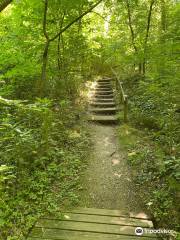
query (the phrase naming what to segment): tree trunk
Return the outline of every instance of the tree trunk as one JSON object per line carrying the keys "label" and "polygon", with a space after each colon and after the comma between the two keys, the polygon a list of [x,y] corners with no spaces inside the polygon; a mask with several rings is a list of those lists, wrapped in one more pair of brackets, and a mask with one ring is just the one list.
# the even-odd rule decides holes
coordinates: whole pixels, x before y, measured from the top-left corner
{"label": "tree trunk", "polygon": [[0,12],[4,10],[12,1],[13,0],[4,0],[0,1]]}
{"label": "tree trunk", "polygon": [[61,36],[59,36],[58,39],[57,49],[57,53],[58,57],[57,55],[58,61],[58,69],[60,72],[61,67],[61,63],[60,54],[60,44]]}
{"label": "tree trunk", "polygon": [[[131,39],[132,45],[134,49],[135,55],[138,56],[138,48],[136,44],[135,37],[135,35],[132,22],[132,16],[130,6],[129,0],[126,0],[126,4],[128,16],[128,23],[131,35]],[[139,74],[143,73],[142,72],[142,63],[140,62],[139,61],[138,66]]]}
{"label": "tree trunk", "polygon": [[[62,64],[61,51],[60,47],[61,43],[61,39],[63,36],[64,35],[59,35],[57,41],[58,41],[57,44],[57,54],[58,68],[59,72],[60,71],[62,67]],[[64,13],[60,22],[60,27],[59,25],[61,31],[61,28],[62,30],[65,14],[65,13]]]}
{"label": "tree trunk", "polygon": [[139,63],[139,74],[143,73],[142,72],[142,65],[143,64]]}
{"label": "tree trunk", "polygon": [[161,0],[160,2],[161,16],[161,20],[159,28],[159,41],[160,45],[159,52],[160,57],[156,64],[157,68],[158,74],[162,76],[163,75],[165,74],[166,68],[166,63],[168,54],[166,46],[166,40],[167,22],[167,5],[166,0]]}
{"label": "tree trunk", "polygon": [[166,5],[166,1],[165,0],[161,0],[161,30],[165,32],[167,29],[167,16]]}
{"label": "tree trunk", "polygon": [[132,20],[131,13],[130,5],[128,0],[126,0],[126,3],[128,15],[129,29],[130,27],[131,36],[132,44],[136,54],[138,50],[137,51],[137,47],[135,41],[135,36],[132,24]]}
{"label": "tree trunk", "polygon": [[151,19],[153,8],[153,6],[155,2],[155,0],[152,0],[150,4],[148,16],[147,22],[147,26],[145,39],[144,44],[144,56],[142,66],[143,75],[145,75],[146,71],[146,58],[147,46],[149,35],[151,23]]}
{"label": "tree trunk", "polygon": [[46,73],[48,58],[48,54],[50,43],[50,41],[47,41],[45,44],[43,55],[42,62],[42,68],[41,79],[40,83],[38,87],[38,90],[39,94],[37,94],[41,97],[43,97],[46,89],[46,86],[47,82],[46,84],[47,76],[46,78],[47,73]]}
{"label": "tree trunk", "polygon": [[146,58],[144,58],[143,61],[142,68],[142,72],[144,76],[146,72]]}

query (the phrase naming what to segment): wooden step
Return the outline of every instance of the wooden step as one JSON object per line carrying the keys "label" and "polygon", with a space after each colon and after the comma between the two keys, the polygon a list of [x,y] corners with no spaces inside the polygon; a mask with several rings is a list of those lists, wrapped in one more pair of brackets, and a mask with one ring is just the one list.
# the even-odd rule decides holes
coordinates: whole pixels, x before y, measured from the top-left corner
{"label": "wooden step", "polygon": [[[89,222],[87,217],[85,222],[83,221],[79,222],[78,220],[74,221],[64,221],[62,220],[60,221],[48,219],[40,219],[36,225],[37,228],[54,229],[55,232],[57,229],[66,230],[79,231],[101,233],[107,234],[126,235],[132,235],[133,237],[134,233],[135,227],[131,225],[110,224],[94,222]],[[148,236],[148,234],[144,234],[144,236]]]}
{"label": "wooden step", "polygon": [[113,89],[106,89],[96,88],[90,91],[94,92],[98,92],[97,93],[101,92],[105,92],[105,94],[111,92],[109,93],[113,93]]}
{"label": "wooden step", "polygon": [[112,90],[112,85],[110,84],[99,84],[95,87],[98,88],[111,88]]}
{"label": "wooden step", "polygon": [[100,99],[104,98],[108,99],[106,98],[113,98],[115,96],[113,94],[105,95],[100,95],[102,94],[98,95],[100,94],[95,94],[94,96],[99,99],[100,97]]}
{"label": "wooden step", "polygon": [[100,82],[110,82],[114,79],[112,78],[105,78],[97,80],[98,84]]}
{"label": "wooden step", "polygon": [[[62,218],[57,217],[53,216],[47,216],[40,219],[30,233],[27,240],[42,240],[40,239],[49,240],[137,240],[140,238],[135,235],[135,227],[150,228],[154,227],[150,220],[142,218],[134,218],[128,217],[127,213],[117,210],[102,209],[84,208],[78,208],[76,209],[67,211],[62,214]],[[144,233],[143,236],[140,236],[141,240],[153,240],[157,239],[155,234]]]}
{"label": "wooden step", "polygon": [[113,90],[111,89],[104,89],[106,90],[96,88],[95,91],[96,92],[102,92],[109,93],[109,92],[113,93]]}
{"label": "wooden step", "polygon": [[97,90],[96,89],[95,94],[102,95],[112,95],[113,93],[113,91],[112,90],[108,91]]}
{"label": "wooden step", "polygon": [[96,92],[98,90],[106,91],[110,91],[111,90],[112,92],[112,88],[110,87],[97,87],[95,88]]}
{"label": "wooden step", "polygon": [[140,219],[150,220],[150,217],[148,215],[141,213],[143,214],[136,214],[132,212],[123,211],[114,209],[105,209],[89,208],[84,208],[81,207],[74,209],[68,212],[70,212],[82,214],[98,215],[107,216],[114,216],[118,217],[122,216],[124,217]]}
{"label": "wooden step", "polygon": [[90,103],[91,106],[95,106],[103,108],[104,106],[104,108],[107,107],[115,107],[116,103],[115,105],[115,102],[106,102],[102,103],[102,102],[97,101],[95,102],[90,102]]}
{"label": "wooden step", "polygon": [[118,122],[118,118],[114,115],[89,115],[88,118],[89,121],[92,121],[102,123],[116,123]]}
{"label": "wooden step", "polygon": [[99,85],[100,84],[110,84],[111,86],[111,82],[109,81],[101,81],[96,83]]}
{"label": "wooden step", "polygon": [[91,231],[92,232],[84,231],[76,231],[59,229],[45,228],[44,229],[35,227],[31,233],[27,240],[43,240],[41,239],[48,240],[140,240],[138,239],[145,240],[154,240],[157,238],[145,237],[141,236],[140,238],[137,236],[127,235],[123,235],[117,234],[119,235],[108,233],[95,232]]}
{"label": "wooden step", "polygon": [[96,101],[101,102],[114,102],[114,98],[95,98],[97,97],[93,98],[92,97],[91,101],[95,101],[96,103]]}
{"label": "wooden step", "polygon": [[110,83],[104,83],[98,82],[97,85],[98,86],[111,87],[112,87],[112,84]]}
{"label": "wooden step", "polygon": [[92,112],[99,114],[115,114],[119,109],[115,107],[111,107],[107,108],[90,108],[89,111]]}
{"label": "wooden step", "polygon": [[130,218],[126,216],[111,216],[109,213],[105,215],[91,214],[87,214],[85,210],[85,212],[77,213],[72,211],[63,213],[63,217],[62,218],[58,218],[53,216],[44,217],[40,219],[44,219],[55,220],[72,221],[85,222],[98,223],[114,225],[134,226],[139,226],[140,222],[142,227],[146,227],[149,228],[154,226],[150,220],[142,219]]}

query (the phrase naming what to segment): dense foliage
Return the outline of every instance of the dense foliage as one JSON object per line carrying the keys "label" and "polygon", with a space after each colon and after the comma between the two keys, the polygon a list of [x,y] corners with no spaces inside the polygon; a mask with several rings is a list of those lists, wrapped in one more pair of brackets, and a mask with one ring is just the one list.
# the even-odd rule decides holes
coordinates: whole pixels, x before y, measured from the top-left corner
{"label": "dense foliage", "polygon": [[79,201],[76,192],[80,186],[79,177],[85,162],[83,163],[88,144],[88,142],[85,131],[78,126],[76,113],[79,109],[72,111],[72,107],[68,104],[61,101],[55,104],[48,100],[39,100],[32,104],[25,104],[19,101],[1,99],[0,104],[2,113],[0,125],[1,129],[0,158],[1,167],[0,168],[0,180],[1,186],[0,191],[1,195],[0,202],[0,222],[1,230],[0,235],[1,239],[5,239],[9,236],[15,236],[11,239],[20,239],[34,223],[38,217],[49,212],[56,212],[65,205],[74,205]]}
{"label": "dense foliage", "polygon": [[79,98],[83,83],[94,75],[112,75],[111,68],[115,70],[124,83],[124,87],[129,96],[130,123],[147,132],[151,141],[161,149],[156,151],[139,143],[135,147],[138,151],[130,161],[132,165],[142,163],[142,175],[138,181],[144,183],[148,180],[153,182],[147,201],[151,203],[152,214],[160,226],[168,227],[168,222],[163,220],[167,215],[171,218],[173,214],[177,217],[170,227],[178,230],[177,215],[177,202],[179,186],[179,133],[178,127],[180,108],[177,99],[179,95],[178,48],[180,17],[180,4],[175,0],[110,0],[106,1],[84,0],[38,1],[34,0],[15,1],[7,0],[0,0],[0,40],[1,44],[0,59],[0,167],[0,233],[0,239],[20,239],[27,231],[38,217],[46,210],[51,211],[59,206],[56,202],[71,201],[75,204],[77,200],[73,190],[78,189],[78,180],[87,141],[85,132],[79,126]]}

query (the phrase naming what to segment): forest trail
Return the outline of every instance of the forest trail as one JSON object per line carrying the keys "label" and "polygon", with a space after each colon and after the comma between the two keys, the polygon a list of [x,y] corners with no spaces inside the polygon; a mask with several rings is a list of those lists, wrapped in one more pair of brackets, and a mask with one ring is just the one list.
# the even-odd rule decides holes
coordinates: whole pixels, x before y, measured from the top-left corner
{"label": "forest trail", "polygon": [[[87,192],[84,194],[88,207],[104,208],[111,209],[119,209],[124,212],[129,213],[145,215],[140,205],[138,197],[136,195],[136,191],[131,180],[131,175],[123,152],[120,148],[118,138],[118,127],[113,123],[117,123],[118,119],[116,112],[117,112],[119,107],[116,102],[116,94],[113,88],[112,79],[105,78],[107,79],[98,80],[94,83],[94,87],[91,87],[90,95],[89,110],[91,114],[89,118],[93,123],[89,125],[89,131],[90,131],[93,144],[93,152],[88,167],[87,174],[85,179]],[[106,106],[110,104],[112,106]]]}
{"label": "forest trail", "polygon": [[117,135],[118,131],[117,127],[112,125],[90,124],[89,127],[93,143],[93,150],[88,166],[87,172],[85,178],[85,187],[88,191],[83,195],[84,201],[86,206],[91,207],[113,209],[119,209],[127,214],[131,212],[136,215],[137,214],[143,213],[143,209],[139,202],[136,195],[136,190],[133,185],[131,178],[129,167],[127,166],[126,159],[118,143],[118,137]]}
{"label": "forest trail", "polygon": [[[88,166],[83,181],[85,190],[82,195],[81,203],[79,208],[72,210],[63,213],[63,220],[56,217],[51,217],[41,218],[33,229],[28,240],[40,239],[89,240],[134,240],[139,238],[135,233],[136,227],[153,228],[152,222],[143,209],[136,194],[136,191],[131,180],[130,170],[128,168],[125,157],[119,146],[117,133],[118,129],[114,123],[117,123],[118,119],[116,115],[117,107],[114,98],[113,90],[110,83],[104,82],[109,85],[104,90],[104,83],[100,82],[100,86],[96,84],[91,97],[89,110],[90,114],[88,118],[90,122],[88,126],[90,131],[93,144],[93,150],[88,159]],[[141,240],[148,240],[156,239],[156,235],[151,234],[144,232]]]}
{"label": "forest trail", "polygon": [[[60,1],[38,0],[0,0],[0,36],[1,40],[0,63],[0,240],[25,240],[32,229],[29,239],[59,240],[66,239],[86,240],[91,239],[110,239],[127,239],[126,233],[131,235],[133,231],[123,232],[121,226],[132,226],[133,214],[148,213],[153,220],[154,228],[171,230],[169,237],[166,233],[164,238],[180,239],[179,197],[180,165],[179,123],[180,119],[179,88],[180,90],[179,51],[180,0],[125,0],[121,1],[109,0],[64,0]],[[118,219],[120,224],[114,228],[110,228]],[[92,97],[86,91],[91,88]],[[74,213],[66,212],[71,211],[81,211]]]}

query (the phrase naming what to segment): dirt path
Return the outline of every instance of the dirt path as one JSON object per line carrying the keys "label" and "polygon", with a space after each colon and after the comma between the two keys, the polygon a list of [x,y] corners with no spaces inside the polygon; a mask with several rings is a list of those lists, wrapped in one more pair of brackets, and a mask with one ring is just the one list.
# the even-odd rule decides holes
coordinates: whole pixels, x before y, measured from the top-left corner
{"label": "dirt path", "polygon": [[142,207],[135,193],[136,191],[131,180],[130,171],[128,168],[125,157],[124,157],[119,145],[118,140],[117,131],[117,127],[113,126],[106,126],[99,124],[90,124],[89,126],[92,137],[93,145],[91,156],[89,156],[87,171],[84,178],[84,182],[85,192],[83,193],[82,202],[83,207],[103,208],[112,209],[119,209],[128,213],[132,212],[137,213],[143,212]]}

